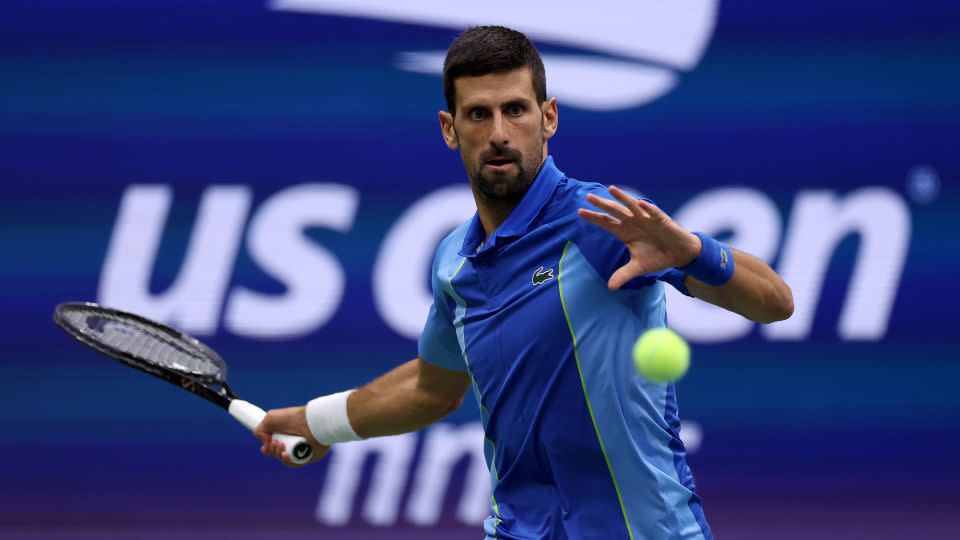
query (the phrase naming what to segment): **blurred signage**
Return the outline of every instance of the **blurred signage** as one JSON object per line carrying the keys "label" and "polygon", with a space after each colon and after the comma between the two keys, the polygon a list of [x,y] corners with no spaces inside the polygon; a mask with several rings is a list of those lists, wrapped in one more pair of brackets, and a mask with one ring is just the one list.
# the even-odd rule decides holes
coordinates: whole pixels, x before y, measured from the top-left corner
{"label": "blurred signage", "polygon": [[[256,339],[289,339],[307,336],[332,319],[343,301],[347,277],[335,253],[303,235],[306,227],[321,227],[344,233],[352,229],[361,195],[349,184],[304,184],[287,187],[253,209],[250,185],[211,186],[203,194],[178,276],[164,292],[153,293],[148,288],[173,196],[171,186],[162,185],[131,185],[124,191],[100,279],[98,301],[171,323],[195,334],[210,335],[223,328],[234,334]],[[852,234],[861,240],[836,331],[840,340],[879,341],[885,336],[905,263],[911,236],[911,210],[901,195],[885,187],[866,187],[842,194],[823,189],[797,192],[790,215],[784,217],[765,193],[745,187],[722,187],[698,194],[673,214],[688,229],[728,235],[730,244],[769,262],[779,253],[777,270],[793,288],[797,312],[788,321],[763,327],[761,334],[768,340],[801,341],[810,335],[829,264],[840,241]],[[436,246],[445,234],[470,217],[476,209],[466,182],[431,192],[409,207],[379,242],[379,252],[372,273],[373,296],[379,313],[390,329],[407,338],[417,339],[433,297],[425,282]],[[668,301],[671,324],[695,342],[728,342],[747,336],[756,325],[742,317],[682,296],[673,290]],[[279,294],[266,294],[239,286],[227,289],[243,241],[253,261],[287,289]]]}
{"label": "blurred signage", "polygon": [[[630,108],[655,100],[670,91],[677,83],[679,74],[693,69],[701,58],[714,28],[717,10],[717,0],[686,0],[675,2],[602,0],[591,2],[589,9],[578,3],[553,2],[542,0],[523,2],[496,0],[479,3],[453,3],[440,0],[423,0],[399,3],[389,0],[274,0],[273,9],[292,12],[347,16],[458,29],[473,25],[492,24],[516,28],[540,43],[561,45],[581,49],[584,53],[557,53],[547,50],[541,54],[549,77],[549,91],[566,105],[591,110],[614,110]],[[441,75],[445,50],[400,52],[396,65],[404,71]]]}

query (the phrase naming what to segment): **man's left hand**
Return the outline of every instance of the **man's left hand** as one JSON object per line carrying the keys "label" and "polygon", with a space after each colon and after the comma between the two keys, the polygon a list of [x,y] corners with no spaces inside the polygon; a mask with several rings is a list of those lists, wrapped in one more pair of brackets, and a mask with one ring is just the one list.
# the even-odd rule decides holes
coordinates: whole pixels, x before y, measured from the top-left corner
{"label": "man's left hand", "polygon": [[685,230],[655,205],[636,198],[611,185],[608,190],[620,203],[589,194],[587,198],[588,202],[609,213],[598,212],[582,208],[578,212],[582,218],[599,226],[614,235],[625,244],[631,255],[630,261],[615,271],[608,281],[609,290],[617,290],[630,280],[641,275],[660,272],[667,269],[685,266],[697,258],[701,250],[701,243],[698,237]]}

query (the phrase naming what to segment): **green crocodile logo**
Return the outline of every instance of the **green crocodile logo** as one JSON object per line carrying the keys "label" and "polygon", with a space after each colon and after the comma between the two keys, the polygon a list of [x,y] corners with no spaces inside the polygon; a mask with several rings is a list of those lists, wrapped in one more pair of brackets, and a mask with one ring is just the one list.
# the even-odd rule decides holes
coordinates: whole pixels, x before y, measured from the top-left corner
{"label": "green crocodile logo", "polygon": [[533,285],[539,285],[554,278],[554,271],[552,268],[545,271],[543,266],[541,266],[533,273],[532,280]]}

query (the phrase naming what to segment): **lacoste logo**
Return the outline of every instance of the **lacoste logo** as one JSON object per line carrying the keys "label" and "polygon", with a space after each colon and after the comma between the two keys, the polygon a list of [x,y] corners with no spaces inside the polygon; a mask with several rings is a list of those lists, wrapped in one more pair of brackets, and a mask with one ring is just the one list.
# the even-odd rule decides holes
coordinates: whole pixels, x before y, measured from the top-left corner
{"label": "lacoste logo", "polygon": [[552,268],[545,271],[543,266],[541,266],[533,273],[532,280],[533,285],[539,285],[554,278],[554,271]]}
{"label": "lacoste logo", "polygon": [[725,250],[721,250],[721,269],[726,269],[728,260],[728,256],[726,251]]}

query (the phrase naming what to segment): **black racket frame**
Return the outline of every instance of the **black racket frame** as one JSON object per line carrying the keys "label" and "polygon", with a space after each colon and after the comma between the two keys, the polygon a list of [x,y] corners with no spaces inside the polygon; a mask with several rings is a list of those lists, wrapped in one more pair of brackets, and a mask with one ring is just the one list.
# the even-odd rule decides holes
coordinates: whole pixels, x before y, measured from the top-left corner
{"label": "black racket frame", "polygon": [[[90,302],[65,302],[58,305],[54,311],[54,322],[66,333],[83,344],[107,357],[168,382],[209,401],[227,410],[231,401],[240,397],[226,383],[226,364],[216,352],[201,341],[188,334],[142,316]],[[91,338],[64,319],[62,313],[67,310],[76,308],[91,310],[112,316],[129,319],[152,327],[196,347],[222,367],[221,377],[190,374],[161,366],[98,341]]]}

